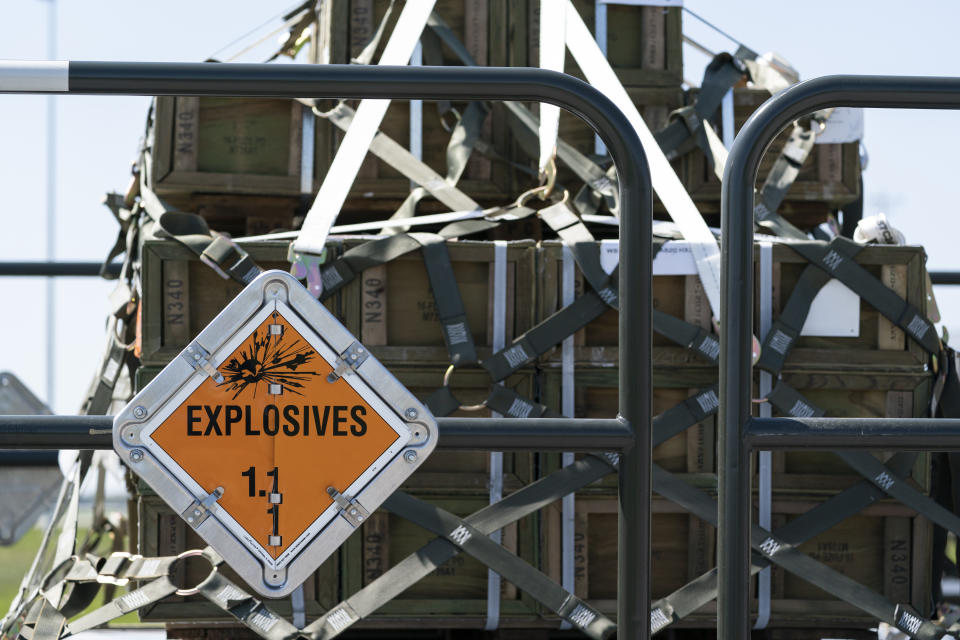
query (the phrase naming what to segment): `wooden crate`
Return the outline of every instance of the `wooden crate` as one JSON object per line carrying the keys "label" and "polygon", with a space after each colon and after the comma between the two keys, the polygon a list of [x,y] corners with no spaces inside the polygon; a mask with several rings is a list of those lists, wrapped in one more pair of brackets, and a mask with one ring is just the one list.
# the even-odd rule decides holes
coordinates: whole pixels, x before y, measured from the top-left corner
{"label": "wooden crate", "polygon": [[[715,418],[711,417],[660,444],[653,451],[653,462],[693,484],[709,488],[716,487],[715,472]],[[574,374],[575,418],[613,418],[618,413],[618,370],[609,368],[605,369],[576,368]],[[702,389],[715,383],[715,378],[705,372],[656,369],[654,374],[653,413],[657,415],[683,402]],[[541,401],[556,412],[561,410],[561,374],[559,370],[544,370],[540,377]],[[611,474],[585,488],[587,492],[615,491],[617,486],[617,474]],[[542,454],[544,471],[556,469],[559,461],[557,454]]]}
{"label": "wooden crate", "polygon": [[[147,239],[141,246],[141,281],[142,303],[140,327],[141,362],[145,365],[164,365],[177,355],[242,289],[242,285],[232,280],[223,279],[192,252],[174,240]],[[288,270],[287,252],[289,241],[240,243],[261,268]],[[342,319],[339,295],[335,295],[324,303],[330,311]],[[338,242],[330,241],[327,247],[335,256],[339,250]]]}
{"label": "wooden crate", "polygon": [[[682,510],[679,506],[655,496],[652,502],[651,545],[652,564],[650,582],[653,598],[666,596],[715,566],[715,528]],[[586,600],[608,616],[615,617],[617,588],[617,499],[615,494],[586,496],[577,495],[575,501],[574,559],[575,595]],[[561,520],[560,503],[556,502],[544,511],[542,569],[556,581],[560,581],[562,561]]]}
{"label": "wooden crate", "polygon": [[[685,96],[677,84],[670,87],[643,86],[626,88],[628,94],[648,127],[654,132],[669,124],[669,113],[684,105]],[[588,156],[593,156],[595,152],[595,131],[579,117],[563,109],[560,114],[559,135],[560,139],[576,148],[580,152]],[[558,168],[558,182],[570,189],[578,189],[582,181],[560,161]],[[660,10],[655,7],[632,7],[609,5],[608,10],[618,9],[635,13],[639,10]],[[665,211],[659,199],[654,197],[654,207],[659,219]],[[684,169],[682,160],[678,159],[670,163],[679,176]],[[531,162],[536,163],[538,158],[532,157]],[[612,228],[615,234],[617,228]]]}
{"label": "wooden crate", "polygon": [[[681,7],[668,8],[647,6],[631,6],[611,4],[607,6],[607,57],[622,84],[629,86],[654,86],[679,87],[683,80]],[[530,65],[536,67],[539,63],[539,45],[540,1],[532,0],[528,4],[529,36],[527,41]],[[590,31],[595,32],[595,3],[589,0],[574,0],[574,5]],[[564,72],[583,78],[572,57],[568,53]]]}
{"label": "wooden crate", "polygon": [[[829,417],[921,417],[926,416],[933,376],[929,373],[867,372],[854,368],[825,368],[817,371],[784,370],[783,380],[825,411]],[[827,495],[835,493],[860,481],[862,477],[830,451],[779,451],[773,453],[773,486],[778,492]],[[709,489],[715,488],[715,418],[712,417],[663,443],[653,451],[654,462],[691,483]],[[579,418],[608,418],[616,415],[618,403],[618,371],[614,368],[602,369],[579,367],[575,369],[575,415]],[[717,383],[716,371],[697,368],[654,367],[653,411],[656,415],[682,402],[697,391]],[[555,411],[560,410],[561,386],[560,370],[542,370],[540,377],[540,400]],[[911,483],[925,492],[929,487],[930,459],[928,454],[920,454],[913,468]],[[589,486],[587,492],[615,491],[617,478],[611,475]],[[548,472],[558,467],[558,454],[541,455],[543,471]]]}
{"label": "wooden crate", "polygon": [[[436,451],[403,485],[405,490],[438,494],[487,494],[490,480],[489,465],[490,451],[458,451],[441,449]],[[489,396],[491,384],[487,371],[480,369],[458,370],[452,375],[451,388],[455,396],[466,405],[479,404]],[[391,367],[391,373],[412,393],[422,401],[442,385],[443,369],[416,367]],[[517,490],[535,479],[535,454],[528,452],[505,452],[503,456],[504,494]],[[504,379],[504,385],[526,398],[533,398],[535,390],[535,374],[529,370],[522,370]],[[490,410],[454,412],[453,417],[491,417]]]}
{"label": "wooden crate", "polygon": [[196,192],[233,193],[295,196],[301,193],[301,164],[303,105],[289,99],[176,96],[156,97],[153,133],[151,175],[153,187],[159,194],[183,194]]}
{"label": "wooden crate", "polygon": [[[460,553],[381,608],[356,626],[384,628],[445,628],[483,627],[487,614],[487,589],[488,571],[486,566],[464,553]],[[435,535],[396,515],[380,510],[363,526],[361,535],[349,538],[342,549],[343,586],[346,597],[369,584],[389,568],[434,539]],[[543,626],[538,616],[539,606],[530,596],[503,579],[501,583],[501,626]],[[531,515],[503,529],[503,546],[536,566],[538,550],[537,516]],[[420,496],[441,508],[459,516],[466,516],[486,506],[488,501],[476,496]]]}
{"label": "wooden crate", "polygon": [[[929,360],[927,352],[869,304],[861,300],[859,337],[800,337],[786,360],[787,369],[820,370],[831,367],[858,367],[865,371],[922,373]],[[856,259],[859,264],[923,313],[928,309],[926,288],[925,253],[922,247],[905,247],[868,245],[861,250]],[[653,304],[655,308],[706,329],[711,329],[711,311],[698,276],[662,276],[653,277]],[[618,313],[609,310],[575,334],[575,361],[591,366],[614,366],[618,357]],[[541,321],[558,311],[562,298],[562,244],[558,241],[544,241],[538,253],[539,287],[537,321]],[[810,263],[786,245],[776,244],[772,248],[773,268],[773,316],[775,320],[786,304],[802,272]],[[712,366],[688,350],[676,345],[654,332],[654,366]],[[544,355],[540,361],[546,367],[559,366],[561,354],[557,347]],[[575,279],[575,290],[579,296],[585,285],[578,268]],[[755,275],[755,309],[758,309],[760,272]],[[759,269],[759,249],[755,252],[755,266]]]}
{"label": "wooden crate", "polygon": [[[800,546],[799,550],[899,603],[908,602],[919,610],[925,610],[930,597],[931,563],[931,523],[900,504],[877,503]],[[651,588],[653,598],[664,597],[715,566],[715,530],[668,501],[655,497],[653,504]],[[574,557],[576,594],[609,615],[615,614],[617,551],[617,500],[615,495],[576,496]],[[771,628],[814,627],[830,628],[851,627],[876,623],[874,618],[850,604],[843,602],[775,566],[772,573],[772,607]],[[543,538],[544,570],[559,581],[561,562],[560,509],[556,503],[546,511]],[[818,504],[816,499],[800,500],[775,496],[773,503],[775,529]],[[710,627],[715,625],[716,605],[713,601],[674,626],[681,627]]]}
{"label": "wooden crate", "polygon": [[[860,193],[859,182],[860,173],[859,142],[842,144],[817,144],[804,164],[796,180],[787,192],[784,205],[778,211],[790,218],[793,212],[789,206],[794,203],[827,203],[831,205],[839,205],[856,200]],[[701,151],[696,149],[685,156],[684,180],[688,191],[703,213],[719,213],[721,189],[720,184]],[[737,131],[754,111],[771,96],[767,91],[757,89],[735,88],[734,93],[734,124]],[[761,187],[791,132],[789,127],[777,137],[764,154],[759,170],[757,188]],[[696,99],[698,90],[691,90],[690,103]],[[799,213],[809,210],[801,206],[795,210]]]}
{"label": "wooden crate", "polygon": [[[140,493],[137,497],[137,547],[129,551],[149,557],[177,555],[187,550],[205,548],[206,544],[184,521],[142,483],[138,483]],[[150,622],[181,621],[236,621],[231,616],[214,605],[201,595],[183,597],[170,596],[141,610],[141,619]],[[303,584],[307,617],[315,618],[339,602],[339,584],[340,560],[338,552],[332,556]],[[172,577],[175,584],[184,584],[189,587],[195,586],[208,574],[210,564],[199,561],[175,567]],[[292,612],[290,598],[270,602],[269,606],[280,615],[289,618]],[[240,579],[234,571],[225,564],[218,570],[250,593],[256,593]]]}
{"label": "wooden crate", "polygon": [[[711,329],[711,313],[708,301],[697,276],[654,276],[652,296],[654,308],[707,329]],[[615,367],[618,360],[618,313],[611,309],[574,334],[574,357],[578,366],[601,367]],[[539,282],[537,304],[537,322],[541,322],[560,309],[563,298],[562,262],[563,248],[560,241],[545,241],[540,244],[537,260]],[[690,350],[679,346],[654,332],[653,337],[655,366],[716,369],[713,365],[697,356]],[[540,362],[543,367],[558,367],[562,358],[559,346],[541,356]],[[589,285],[585,283],[579,269],[575,266],[575,295],[580,296]]]}
{"label": "wooden crate", "polygon": [[276,231],[292,231],[306,211],[305,203],[300,197],[290,196],[275,196],[190,193],[192,194],[169,194],[163,198],[168,204],[179,210],[198,214],[205,220],[211,229],[236,237],[252,235],[262,235]]}
{"label": "wooden crate", "polygon": [[[929,361],[929,354],[915,341],[906,337],[904,332],[865,301],[860,300],[859,337],[824,337],[800,336],[786,359],[786,367],[800,369],[823,369],[830,366],[858,366],[867,371],[873,370],[914,372],[924,369]],[[918,246],[890,246],[866,245],[856,257],[855,261],[925,315],[929,306],[926,289],[925,249]],[[773,318],[777,318],[789,299],[802,272],[811,263],[787,246],[776,243],[772,248],[773,270]],[[758,271],[754,281],[758,288],[760,279]],[[760,297],[757,289],[755,300]]]}
{"label": "wooden crate", "polygon": [[[481,66],[526,66],[526,51],[515,43],[517,28],[510,22],[515,19],[509,0],[439,0],[434,8]],[[330,62],[346,63],[360,52],[375,32],[389,4],[388,0],[344,0],[332,3],[328,32]],[[345,210],[360,210],[395,206],[410,193],[410,180],[369,153],[349,194]],[[499,202],[516,196],[516,176],[514,170],[503,163],[497,163],[475,151],[458,185],[464,192],[482,202]],[[450,135],[441,122],[433,103],[423,103],[422,160],[442,176],[446,174],[446,149]],[[492,113],[483,125],[480,137],[508,159],[514,157],[513,142],[502,105],[493,102]],[[392,102],[380,129],[406,148],[410,141],[409,103],[403,99]],[[320,120],[316,127],[324,132],[325,140],[318,140],[317,169],[319,177],[325,175],[342,138],[342,131]],[[387,25],[386,34],[374,58],[375,63],[397,19],[401,7],[397,7]],[[461,65],[460,61],[444,47],[444,64]],[[454,107],[462,113],[466,103],[454,103]],[[432,205],[429,199],[422,204],[428,208]]]}
{"label": "wooden crate", "polygon": [[[931,601],[932,524],[909,508],[899,504],[877,503],[801,545],[798,549],[834,569],[884,595],[894,603],[910,603],[917,611],[926,611]],[[873,616],[822,591],[798,577],[775,566],[772,571],[772,626],[798,627],[859,626],[877,623]],[[773,505],[773,527],[781,526],[818,504],[816,500],[780,499],[775,495]]]}
{"label": "wooden crate", "polygon": [[[449,359],[421,251],[415,251],[381,266],[368,269],[341,291],[346,325],[384,364],[408,364],[445,366]],[[447,243],[453,270],[479,357],[483,359],[490,355],[493,335],[494,243],[479,241],[452,241]],[[534,325],[535,249],[533,241],[517,241],[507,244],[506,284],[507,288],[505,326],[507,343]],[[345,250],[370,239],[345,239]]]}
{"label": "wooden crate", "polygon": [[[896,418],[927,417],[933,378],[932,373],[868,372],[858,368],[824,367],[818,371],[811,369],[801,371],[788,369],[783,372],[783,381],[797,389],[808,400],[824,409],[827,417],[891,417]],[[772,482],[775,489],[784,493],[796,492],[833,494],[859,481],[863,478],[830,451],[775,451],[772,458],[773,468]],[[918,456],[912,471],[911,480],[915,487],[927,492],[930,486],[930,454],[923,453]],[[780,415],[775,409],[773,416]],[[880,458],[890,457],[876,454]]]}

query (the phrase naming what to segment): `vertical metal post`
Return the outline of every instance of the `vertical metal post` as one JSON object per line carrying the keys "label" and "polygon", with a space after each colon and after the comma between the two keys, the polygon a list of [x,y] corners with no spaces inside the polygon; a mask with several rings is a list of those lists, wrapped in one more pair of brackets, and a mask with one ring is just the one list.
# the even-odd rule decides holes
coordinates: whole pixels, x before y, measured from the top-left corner
{"label": "vertical metal post", "polygon": [[875,76],[827,76],[795,85],[769,100],[754,113],[738,134],[726,164],[722,188],[722,288],[720,369],[719,450],[718,607],[718,639],[723,640],[742,640],[750,637],[749,604],[751,505],[749,451],[745,437],[750,418],[752,288],[753,272],[753,222],[754,186],[762,154],[774,137],[794,119],[826,107],[960,108],[960,79]]}
{"label": "vertical metal post", "polygon": [[[46,190],[47,194],[46,209],[46,261],[51,262],[55,259],[56,245],[56,197],[57,179],[56,170],[57,166],[56,149],[56,96],[47,96],[46,101],[47,137],[46,154]],[[56,411],[55,397],[56,383],[56,303],[55,292],[56,286],[54,278],[47,278],[45,285],[46,323],[45,359],[46,367],[46,404],[52,411]],[[48,0],[47,35],[47,60],[57,59],[57,7],[56,0]]]}

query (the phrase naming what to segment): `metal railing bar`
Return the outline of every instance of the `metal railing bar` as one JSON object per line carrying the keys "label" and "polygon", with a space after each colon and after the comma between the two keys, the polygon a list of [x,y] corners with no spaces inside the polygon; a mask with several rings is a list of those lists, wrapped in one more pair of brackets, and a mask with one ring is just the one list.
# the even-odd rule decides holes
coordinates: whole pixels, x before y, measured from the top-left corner
{"label": "metal railing bar", "polygon": [[[527,419],[505,418],[437,418],[439,433],[438,448],[447,449],[525,450],[532,451],[627,451],[633,447],[633,431],[627,422],[617,419],[584,419],[576,421],[564,418],[537,418]],[[113,416],[40,415],[36,416],[0,416],[0,450],[86,449],[112,449]]]}
{"label": "metal railing bar", "polygon": [[[750,467],[746,431],[751,420],[751,357],[753,302],[753,281],[754,187],[762,155],[777,134],[795,119],[821,109],[831,107],[864,107],[934,109],[960,109],[960,79],[920,77],[865,76],[828,76],[803,82],[788,88],[762,105],[742,127],[728,157],[722,184],[721,204],[722,258],[720,385],[720,404],[718,422],[719,525],[718,530],[718,639],[723,640],[741,640],[750,636]],[[774,429],[780,422],[767,426]]]}
{"label": "metal railing bar", "polygon": [[[63,276],[67,277],[84,276],[99,276],[102,268],[103,262],[60,261],[56,262],[36,261],[1,261],[0,266],[0,276],[29,277],[35,276],[40,277]],[[119,275],[122,265],[118,263],[110,263],[107,267],[107,272],[115,276]]]}
{"label": "metal railing bar", "polygon": [[779,450],[808,449],[832,450],[845,449],[936,451],[960,451],[960,419],[826,418],[752,418],[747,425],[744,434],[746,445],[753,449],[775,449]]}

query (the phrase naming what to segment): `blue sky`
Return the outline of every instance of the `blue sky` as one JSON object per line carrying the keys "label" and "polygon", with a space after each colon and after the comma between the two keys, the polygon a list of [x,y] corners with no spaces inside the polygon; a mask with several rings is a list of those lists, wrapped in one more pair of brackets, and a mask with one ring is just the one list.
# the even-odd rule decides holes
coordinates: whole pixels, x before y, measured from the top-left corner
{"label": "blue sky", "polygon": [[[887,0],[771,2],[687,0],[687,6],[757,51],[776,51],[794,64],[804,79],[832,73],[875,73],[917,75],[959,75],[955,30],[960,20],[960,3],[942,0],[917,6]],[[931,269],[960,269],[956,236],[960,183],[953,175],[959,113],[871,111],[867,113],[865,142],[871,161],[865,176],[866,215],[883,210],[911,243],[926,245]],[[57,44],[59,59],[200,61],[251,28],[291,7],[293,3],[265,0],[136,2],[128,0],[60,0],[57,4],[59,26]],[[143,128],[148,98],[58,97],[56,258],[62,260],[100,260],[116,238],[116,225],[100,201],[106,190],[124,190]],[[45,245],[45,99],[38,96],[4,96],[0,103],[0,229],[0,260],[41,260]],[[60,413],[76,412],[101,352],[110,284],[91,279],[63,279],[56,284],[58,361],[54,407]],[[43,289],[42,279],[0,279],[0,294],[5,312],[0,315],[0,369],[12,370],[42,397],[45,387]],[[0,59],[45,59],[48,0],[5,0],[0,6]],[[947,326],[960,336],[960,288],[938,288],[937,294]],[[684,31],[715,50],[730,50],[734,45],[685,15]],[[699,80],[706,58],[686,47],[687,78]],[[256,61],[258,50],[243,59]]]}

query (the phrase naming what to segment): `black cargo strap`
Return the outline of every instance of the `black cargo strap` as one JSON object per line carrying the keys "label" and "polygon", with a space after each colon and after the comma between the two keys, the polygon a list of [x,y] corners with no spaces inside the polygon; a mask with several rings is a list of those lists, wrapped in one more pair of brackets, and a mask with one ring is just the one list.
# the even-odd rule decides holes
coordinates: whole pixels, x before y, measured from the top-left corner
{"label": "black cargo strap", "polygon": [[173,209],[163,202],[150,188],[146,183],[146,171],[142,165],[140,171],[141,176],[140,197],[143,208],[156,225],[155,235],[174,239],[199,257],[201,261],[225,279],[231,279],[243,285],[249,284],[261,271],[246,251],[237,245],[226,236],[210,230],[205,220],[197,214],[178,211]]}
{"label": "black cargo strap", "polygon": [[[776,537],[795,547],[826,531],[887,495],[882,490],[867,480],[863,480],[795,518],[775,532]],[[717,597],[718,582],[716,569],[712,569],[669,595],[654,602],[652,606],[651,631],[655,633],[669,625],[686,617]],[[894,455],[885,467],[896,474],[908,473],[918,454],[909,452],[901,452]],[[754,553],[750,572],[755,573],[771,564],[759,554]]]}
{"label": "black cargo strap", "polygon": [[568,205],[566,200],[539,210],[539,216],[559,237],[565,246],[569,248],[584,277],[598,295],[611,307],[615,309],[619,308],[617,277],[607,274],[602,267],[600,257],[601,248],[580,218]]}
{"label": "black cargo strap", "polygon": [[779,378],[772,390],[767,394],[766,399],[783,414],[792,417],[800,418],[821,417],[825,415],[825,411],[808,400],[795,389]]}
{"label": "black cargo strap", "polygon": [[568,336],[582,328],[601,315],[609,308],[604,300],[595,291],[591,290],[586,292],[569,305],[561,309],[528,331],[513,340],[507,347],[484,360],[481,364],[488,372],[495,383],[502,380],[561,342]]}
{"label": "black cargo strap", "polygon": [[[799,337],[814,299],[821,289],[833,278],[837,278],[903,329],[923,347],[934,354],[938,353],[940,345],[934,328],[920,312],[856,263],[855,259],[864,246],[842,237],[838,237],[825,244],[821,242],[806,242],[785,244],[811,262],[803,271],[780,316],[773,324],[764,341],[757,367],[778,376],[784,366],[788,355]],[[782,380],[778,380],[776,385],[766,398],[783,414],[795,417],[815,417],[824,415],[823,411]]]}
{"label": "black cargo strap", "polygon": [[653,418],[654,446],[659,445],[670,438],[683,432],[694,425],[717,413],[719,402],[716,385],[705,389],[699,390],[696,394]]}
{"label": "black cargo strap", "polygon": [[481,531],[467,522],[431,504],[399,491],[391,495],[384,503],[385,508],[445,539],[481,562],[574,625],[588,637],[598,639],[606,638],[615,631],[614,623],[577,597],[565,590],[558,584],[489,538],[487,533]]}
{"label": "black cargo strap", "polygon": [[[445,537],[435,539],[391,568],[379,577],[306,628],[303,632],[313,638],[328,639],[340,634],[356,622],[372,613],[461,551],[446,535],[456,529],[452,525],[440,533]],[[488,506],[462,520],[462,524],[468,525],[481,536],[485,536],[599,479],[615,470],[618,458],[615,454],[589,455],[538,480],[509,495],[499,502]],[[715,388],[709,388],[653,419],[653,444],[658,445],[716,412],[718,401]],[[575,615],[576,605],[557,612],[568,619],[572,616],[585,621],[587,614]],[[524,572],[536,571],[525,567]]]}
{"label": "black cargo strap", "polygon": [[67,624],[65,630],[67,634],[72,635],[97,627],[125,614],[151,604],[176,593],[178,587],[171,582],[169,576],[171,566],[176,561],[176,557],[145,558],[124,553],[110,555],[99,570],[88,563],[82,564],[78,563],[67,579],[91,585],[97,590],[101,584],[125,585],[131,580],[150,580],[150,582],[115,599],[87,614]]}
{"label": "black cargo strap", "polygon": [[127,251],[129,243],[129,235],[136,232],[130,228],[136,226],[135,217],[125,204],[125,196],[112,192],[105,195],[103,203],[110,211],[120,227],[116,241],[104,261],[99,273],[100,277],[110,280],[118,278],[108,268],[115,258]]}
{"label": "black cargo strap", "polygon": [[476,363],[478,359],[472,333],[467,320],[466,312],[454,274],[445,239],[440,236],[421,237],[423,244],[421,251],[431,287],[439,320],[442,326],[442,331],[451,364],[455,366]]}
{"label": "black cargo strap", "polygon": [[820,129],[832,113],[832,109],[816,112],[810,120],[809,127],[805,127],[798,122],[794,124],[787,142],[775,162],[758,194],[755,198],[754,211],[754,220],[757,225],[765,228],[782,237],[790,237],[802,240],[808,238],[806,234],[777,213],[777,210],[784,200],[789,189],[796,179],[804,163],[814,147],[817,133],[813,128]]}
{"label": "black cargo strap", "polygon": [[262,601],[249,594],[241,587],[215,569],[207,578],[196,587],[197,591],[215,605],[261,637],[267,640],[286,640],[299,637],[298,629],[292,624],[266,606]]}
{"label": "black cargo strap", "polygon": [[[457,555],[461,549],[444,537],[439,537],[397,563],[379,577],[339,604],[331,608],[328,613],[306,627],[302,632],[310,638],[328,640],[342,633],[359,620],[368,616],[441,565]],[[463,519],[466,523],[481,536],[486,536],[550,504],[563,495],[568,494],[609,474],[613,469],[607,457],[589,455],[538,480]]]}
{"label": "black cargo strap", "polygon": [[847,257],[848,252],[839,249],[837,245],[855,245],[854,241],[841,237],[836,237],[828,247],[821,243],[808,242],[786,243],[790,248],[833,277],[839,280],[895,324],[929,353],[936,355],[940,352],[941,345],[934,326],[917,308],[903,299],[853,260]]}
{"label": "black cargo strap", "polygon": [[[941,627],[921,617],[908,606],[895,604],[879,594],[797,550],[793,544],[753,524],[751,534],[751,546],[767,560],[780,566],[808,582],[854,605],[881,620],[894,625],[912,637],[921,640],[940,638],[946,632]],[[703,520],[717,526],[717,501],[704,492],[674,477],[657,465],[653,465],[653,482],[655,491]]]}
{"label": "black cargo strap", "polygon": [[494,210],[485,218],[454,222],[446,225],[435,234],[421,233],[403,233],[388,237],[371,240],[348,250],[340,257],[323,265],[319,271],[323,282],[323,292],[319,299],[325,300],[359,276],[366,269],[384,264],[412,252],[434,241],[434,237],[446,240],[463,237],[495,228],[504,220],[519,220],[534,214],[534,210],[521,206],[512,206]]}
{"label": "black cargo strap", "polygon": [[703,125],[714,117],[725,94],[735,86],[747,74],[741,58],[745,55],[745,48],[737,52],[737,57],[725,52],[716,55],[706,67],[697,100],[694,104],[677,110],[672,113],[670,123],[654,135],[655,139],[670,161],[691,150],[699,144],[702,149],[706,144]]}
{"label": "black cargo strap", "polygon": [[[812,265],[808,265],[804,269],[779,317],[774,321],[763,343],[760,357],[756,366],[775,375],[782,370],[789,352],[793,347],[806,321],[812,304],[818,293],[832,279],[832,275]],[[851,242],[837,242],[833,240],[826,246],[842,255],[852,261],[864,246]]]}

